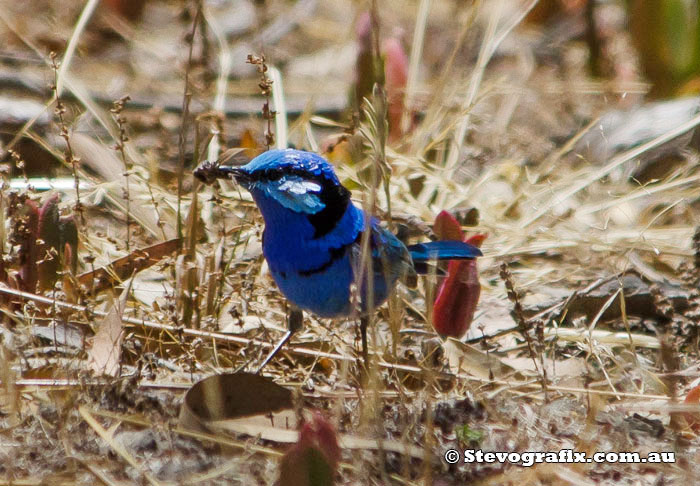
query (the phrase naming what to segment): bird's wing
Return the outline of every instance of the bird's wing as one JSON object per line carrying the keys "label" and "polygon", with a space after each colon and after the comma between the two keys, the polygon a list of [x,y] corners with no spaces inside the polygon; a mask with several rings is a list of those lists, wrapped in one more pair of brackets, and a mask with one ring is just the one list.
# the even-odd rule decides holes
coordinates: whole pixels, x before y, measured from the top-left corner
{"label": "bird's wing", "polygon": [[[383,276],[386,281],[393,283],[398,277],[412,272],[411,257],[405,245],[392,233],[379,225],[378,221],[373,219],[370,224],[370,237],[369,242],[372,271],[375,277]],[[358,236],[356,241],[351,248],[350,257],[356,279],[362,272],[362,251],[363,231]]]}

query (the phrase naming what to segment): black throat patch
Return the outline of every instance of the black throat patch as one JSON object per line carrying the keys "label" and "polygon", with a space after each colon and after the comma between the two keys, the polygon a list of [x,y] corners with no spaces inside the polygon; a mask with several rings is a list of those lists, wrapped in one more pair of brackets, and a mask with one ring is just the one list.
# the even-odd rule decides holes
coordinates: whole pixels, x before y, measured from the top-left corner
{"label": "black throat patch", "polygon": [[314,228],[314,240],[327,234],[335,228],[345,213],[350,203],[350,193],[345,187],[339,184],[326,184],[322,185],[322,190],[319,196],[321,202],[325,205],[324,209],[313,215],[307,215],[307,218]]}
{"label": "black throat patch", "polygon": [[254,172],[248,176],[251,181],[272,181],[277,180],[286,175],[295,175],[316,183],[322,187],[318,196],[325,208],[313,215],[306,216],[314,228],[314,239],[320,238],[332,231],[343,216],[350,202],[350,192],[341,184],[328,179],[320,174],[313,174],[298,168],[282,167],[278,168],[268,169]]}

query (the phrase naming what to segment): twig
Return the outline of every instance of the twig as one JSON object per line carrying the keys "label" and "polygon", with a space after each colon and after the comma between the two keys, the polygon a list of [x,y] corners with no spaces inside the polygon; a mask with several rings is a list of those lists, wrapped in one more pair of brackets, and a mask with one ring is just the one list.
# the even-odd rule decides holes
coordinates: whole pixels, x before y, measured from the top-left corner
{"label": "twig", "polygon": [[8,153],[13,161],[15,168],[19,170],[22,174],[22,176],[27,187],[28,190],[30,186],[26,170],[26,164],[19,153],[12,149],[8,149]]}
{"label": "twig", "polygon": [[80,220],[81,226],[85,226],[85,221],[83,207],[80,200],[80,181],[78,171],[78,165],[80,161],[75,155],[71,144],[69,130],[65,118],[65,114],[66,110],[65,106],[61,100],[56,83],[58,80],[58,65],[56,61],[56,54],[52,52],[50,57],[55,76],[55,82],[53,87],[55,98],[55,113],[59,120],[60,132],[60,136],[64,139],[66,146],[64,154],[64,161],[72,170],[74,178],[74,187],[76,194],[76,202],[74,206],[74,211],[80,215]]}
{"label": "twig", "polygon": [[182,239],[182,223],[181,210],[184,172],[185,158],[185,148],[187,140],[187,131],[189,123],[189,107],[192,95],[190,89],[190,72],[192,65],[194,39],[202,14],[202,0],[196,0],[196,12],[188,39],[189,46],[188,59],[185,71],[184,90],[182,105],[182,113],[178,144],[179,150],[179,162],[177,178],[177,236]]}
{"label": "twig", "polygon": [[56,94],[57,98],[61,96],[63,92],[63,85],[65,77],[71,62],[80,37],[86,26],[100,2],[100,0],[88,0],[83,9],[78,20],[67,45],[66,50],[62,59],[60,69],[57,74],[55,83],[56,85]]}
{"label": "twig", "polygon": [[514,288],[513,279],[507,263],[502,263],[500,269],[500,274],[501,278],[504,282],[507,292],[508,298],[513,304],[517,323],[518,322],[520,331],[526,342],[529,353],[534,365],[535,369],[540,374],[542,387],[546,395],[547,391],[546,372],[546,368],[538,366],[535,350],[531,337],[529,333],[530,329],[528,322],[524,315],[523,309],[518,295]]}
{"label": "twig", "polygon": [[410,115],[413,111],[414,107],[414,99],[417,86],[419,70],[428,16],[430,10],[431,0],[421,0],[419,6],[414,29],[413,41],[411,49],[407,81],[406,85],[405,100],[401,120],[401,133],[407,133],[410,127]]}
{"label": "twig", "polygon": [[[214,16],[210,14],[206,6],[204,12],[204,16],[213,33],[217,40],[219,49],[219,71],[216,84],[216,93],[213,105],[213,110],[221,117],[225,117],[225,109],[226,97],[228,89],[228,79],[232,64],[231,51],[224,34]],[[207,156],[210,161],[218,160],[222,139],[220,126],[209,144]]]}
{"label": "twig", "polygon": [[125,105],[131,98],[127,95],[114,102],[113,107],[110,111],[113,115],[119,129],[119,136],[114,147],[116,151],[120,154],[124,168],[125,187],[123,196],[126,202],[126,252],[130,253],[130,243],[131,233],[130,228],[131,224],[130,205],[131,201],[130,194],[130,176],[132,168],[131,164],[126,155],[125,148],[125,144],[129,139],[126,130],[126,119],[122,113]]}
{"label": "twig", "polygon": [[257,67],[258,72],[260,76],[259,86],[261,93],[265,98],[262,109],[262,116],[266,123],[266,129],[264,134],[265,144],[268,151],[275,142],[275,135],[272,129],[272,121],[276,115],[275,111],[270,110],[270,96],[272,93],[272,87],[273,81],[267,76],[268,67],[264,53],[259,56],[248,54],[246,62]]}

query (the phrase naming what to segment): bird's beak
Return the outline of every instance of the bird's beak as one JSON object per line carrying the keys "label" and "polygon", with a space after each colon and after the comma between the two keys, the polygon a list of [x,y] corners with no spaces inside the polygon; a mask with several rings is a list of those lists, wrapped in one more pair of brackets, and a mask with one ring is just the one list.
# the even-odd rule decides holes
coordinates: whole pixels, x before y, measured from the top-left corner
{"label": "bird's beak", "polygon": [[239,184],[247,188],[251,180],[249,173],[239,167],[220,165],[206,161],[194,170],[194,176],[203,182],[211,185],[215,180],[220,178],[233,179]]}
{"label": "bird's beak", "polygon": [[218,166],[219,173],[230,179],[233,179],[239,184],[246,188],[248,188],[250,184],[251,180],[250,174],[244,170],[239,167],[233,166]]}
{"label": "bird's beak", "polygon": [[250,178],[249,174],[245,171],[238,167],[230,167],[229,172],[230,176],[236,180],[239,184],[245,185],[250,182]]}

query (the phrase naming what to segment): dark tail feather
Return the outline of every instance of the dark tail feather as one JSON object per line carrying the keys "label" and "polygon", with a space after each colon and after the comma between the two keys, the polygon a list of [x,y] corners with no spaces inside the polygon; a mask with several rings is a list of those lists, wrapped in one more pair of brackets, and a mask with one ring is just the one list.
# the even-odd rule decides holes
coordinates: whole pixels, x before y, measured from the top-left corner
{"label": "dark tail feather", "polygon": [[441,240],[441,241],[428,242],[407,246],[410,253],[417,271],[421,273],[420,269],[426,267],[423,263],[434,260],[472,259],[483,255],[479,248],[470,244],[458,241]]}
{"label": "dark tail feather", "polygon": [[417,274],[425,275],[429,274],[433,274],[439,276],[446,276],[447,272],[437,266],[425,261],[414,261],[414,269]]}

